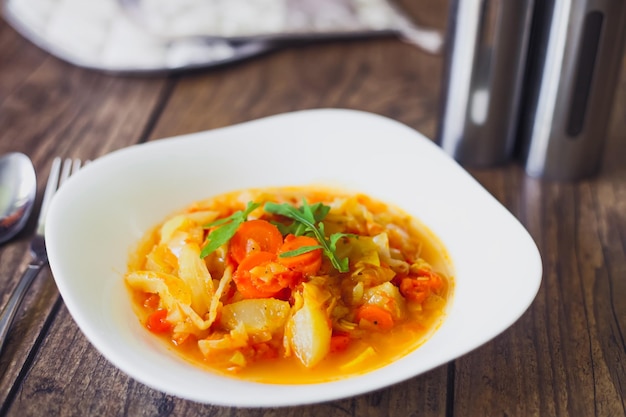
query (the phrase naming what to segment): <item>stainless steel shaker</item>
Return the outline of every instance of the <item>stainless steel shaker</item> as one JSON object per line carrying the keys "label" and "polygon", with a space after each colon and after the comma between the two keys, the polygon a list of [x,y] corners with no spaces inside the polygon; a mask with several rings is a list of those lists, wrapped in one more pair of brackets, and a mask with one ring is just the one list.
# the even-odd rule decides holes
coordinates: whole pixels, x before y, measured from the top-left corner
{"label": "stainless steel shaker", "polygon": [[511,157],[515,146],[522,87],[534,0],[451,0],[446,43],[445,70],[441,113],[436,141],[449,154],[464,165],[485,166],[503,163]]}
{"label": "stainless steel shaker", "polygon": [[537,3],[530,45],[528,72],[521,126],[520,140],[523,145],[523,156],[526,172],[532,176],[557,180],[574,180],[592,175],[598,170],[601,160],[621,62],[626,34],[626,0],[543,0]]}

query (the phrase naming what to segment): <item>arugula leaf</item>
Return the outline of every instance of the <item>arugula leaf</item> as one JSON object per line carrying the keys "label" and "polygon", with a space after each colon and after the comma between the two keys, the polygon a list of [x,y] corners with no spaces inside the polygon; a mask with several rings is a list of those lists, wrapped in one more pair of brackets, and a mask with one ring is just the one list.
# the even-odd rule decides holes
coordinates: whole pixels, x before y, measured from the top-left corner
{"label": "arugula leaf", "polygon": [[246,209],[235,212],[228,217],[216,220],[203,226],[205,228],[211,228],[216,226],[220,226],[209,233],[208,238],[207,236],[208,241],[201,249],[200,257],[203,258],[207,256],[216,250],[221,246],[227,242],[233,237],[241,223],[245,222],[249,214],[261,205],[258,203],[248,201]]}
{"label": "arugula leaf", "polygon": [[309,246],[303,246],[293,250],[284,252],[279,255],[279,257],[292,257],[300,255],[318,249],[322,249],[324,248],[320,245],[313,245]]}
{"label": "arugula leaf", "polygon": [[[288,225],[278,222],[273,222],[279,229],[283,235],[292,234],[296,236],[307,235],[314,235],[311,231],[306,222],[295,221]],[[308,209],[307,214],[301,213],[311,220],[310,223],[316,224],[324,219],[330,210],[330,207],[321,203],[316,203],[312,205],[307,205]],[[293,220],[297,220],[288,214],[293,209],[299,213],[298,209],[288,204],[284,204],[285,207],[279,208],[283,206],[269,201],[267,204],[271,205],[273,209],[281,211],[273,214],[280,214]]]}
{"label": "arugula leaf", "polygon": [[[331,262],[334,268],[341,272],[348,272],[349,268],[349,261],[347,258],[341,259],[336,255],[336,244],[340,238],[353,236],[352,234],[340,233],[333,233],[330,237],[326,237],[325,233],[323,220],[330,210],[330,207],[318,202],[310,206],[304,199],[301,207],[297,208],[287,203],[280,204],[272,202],[267,202],[264,207],[264,211],[273,214],[281,215],[296,221],[289,228],[293,234],[293,230],[300,232],[302,234],[311,233],[320,243],[320,247]],[[317,247],[309,247],[309,249],[305,248],[300,248],[299,254],[307,252],[311,250],[317,249]]]}
{"label": "arugula leaf", "polygon": [[[354,237],[354,235],[352,234],[338,233],[334,233],[330,235],[329,241],[330,240],[329,244],[330,250],[335,254],[337,249],[336,246],[337,242],[341,239],[345,237]],[[342,259],[338,259],[339,264],[340,268],[336,268],[342,272],[347,272],[349,269],[349,261],[347,257]]]}

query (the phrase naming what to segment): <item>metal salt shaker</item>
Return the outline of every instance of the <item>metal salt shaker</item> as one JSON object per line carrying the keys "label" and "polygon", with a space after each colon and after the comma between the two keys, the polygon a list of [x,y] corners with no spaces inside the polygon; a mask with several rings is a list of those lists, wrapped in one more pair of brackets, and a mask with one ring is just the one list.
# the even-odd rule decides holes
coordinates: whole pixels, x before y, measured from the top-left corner
{"label": "metal salt shaker", "polygon": [[444,150],[462,164],[477,166],[487,166],[503,163],[510,159],[515,147],[522,89],[534,2],[533,0],[452,0],[448,26],[442,107],[437,141]]}
{"label": "metal salt shaker", "polygon": [[572,180],[584,178],[596,173],[600,165],[623,53],[626,34],[626,0],[543,0],[537,3],[530,46],[528,72],[520,133],[525,169],[528,175],[552,180]]}

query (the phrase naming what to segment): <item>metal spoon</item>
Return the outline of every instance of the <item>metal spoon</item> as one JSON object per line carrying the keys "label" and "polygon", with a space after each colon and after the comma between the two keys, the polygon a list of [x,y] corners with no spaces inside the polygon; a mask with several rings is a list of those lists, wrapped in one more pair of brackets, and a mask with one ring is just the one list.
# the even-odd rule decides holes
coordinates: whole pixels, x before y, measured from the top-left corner
{"label": "metal spoon", "polygon": [[21,153],[13,152],[0,156],[0,243],[4,243],[16,235],[25,225],[32,210],[36,195],[36,177],[33,165],[29,157]]}

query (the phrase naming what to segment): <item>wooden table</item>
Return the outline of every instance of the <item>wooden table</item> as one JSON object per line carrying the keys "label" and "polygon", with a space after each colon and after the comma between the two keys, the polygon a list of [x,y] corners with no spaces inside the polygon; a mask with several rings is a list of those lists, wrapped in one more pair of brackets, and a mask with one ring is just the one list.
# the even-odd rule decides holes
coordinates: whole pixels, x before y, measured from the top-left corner
{"label": "wooden table", "polygon": [[[153,416],[157,415],[268,416],[626,416],[626,69],[620,79],[602,172],[594,178],[574,183],[547,182],[527,177],[518,163],[487,169],[470,169],[471,173],[526,226],[540,248],[544,265],[543,283],[532,306],[513,326],[492,341],[457,360],[392,387],[361,396],[319,405],[277,409],[232,409],[194,403],[157,392],[129,378],[106,361],[82,335],[63,304],[49,270],[43,271],[27,296],[0,359],[0,416]],[[412,127],[432,138],[435,134],[440,96],[442,60],[392,38],[324,43],[286,49],[234,65],[178,75],[145,77],[114,76],[75,67],[55,58],[26,41],[4,22],[0,22],[0,152],[21,151],[32,157],[39,177],[45,178],[55,155],[93,159],[126,146],[181,134],[212,129],[283,112],[324,107],[360,109],[388,116]],[[0,249],[0,305],[4,303],[29,259],[28,240],[34,229],[34,217],[25,231]],[[430,0],[411,5],[411,11],[424,23],[443,29],[447,11],[446,1]],[[39,199],[44,190],[40,180]]]}

